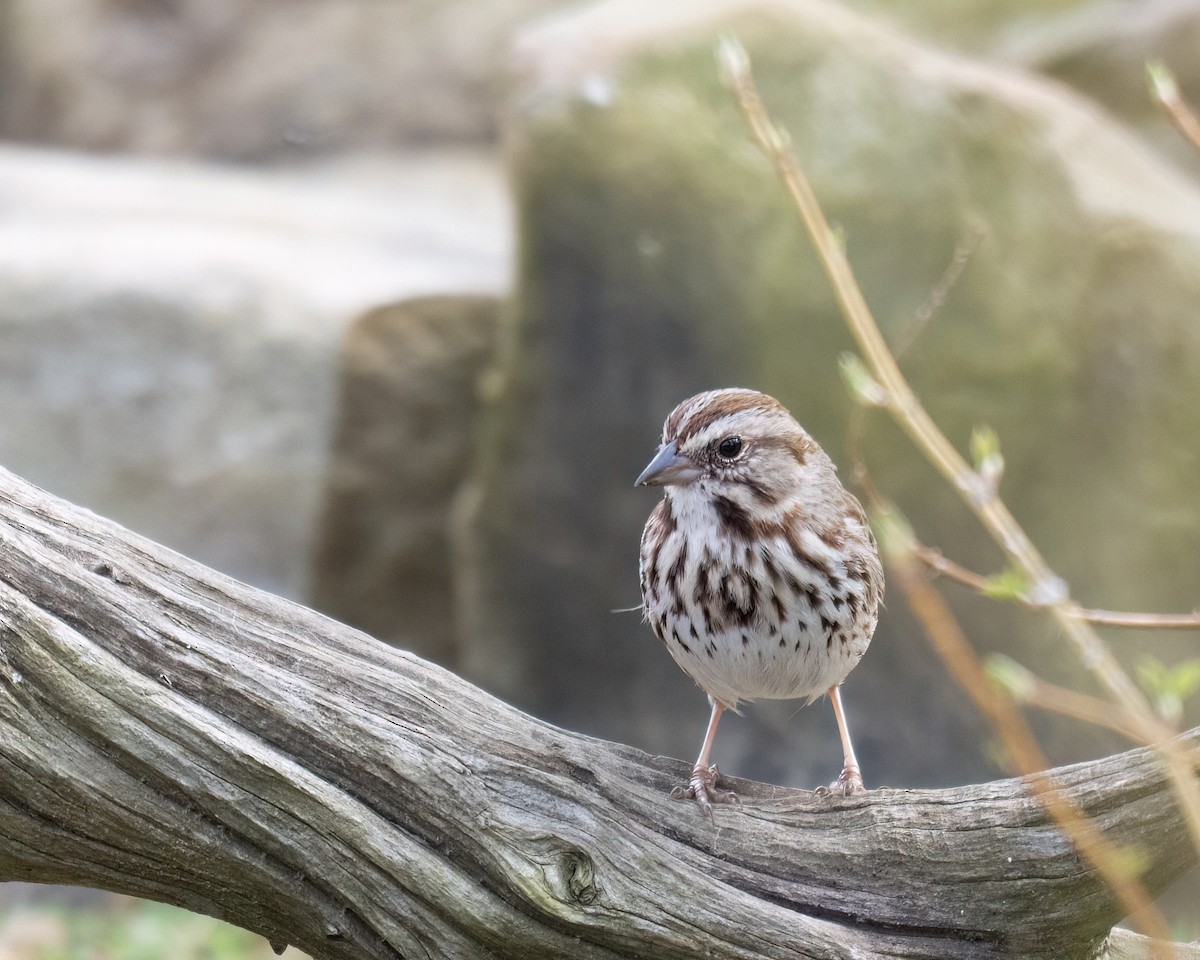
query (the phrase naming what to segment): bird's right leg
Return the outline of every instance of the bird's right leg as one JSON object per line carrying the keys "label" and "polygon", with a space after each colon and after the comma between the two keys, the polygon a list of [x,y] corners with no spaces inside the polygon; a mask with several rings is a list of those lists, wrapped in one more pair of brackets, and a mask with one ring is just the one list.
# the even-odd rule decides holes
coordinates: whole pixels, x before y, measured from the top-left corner
{"label": "bird's right leg", "polygon": [[687,787],[676,787],[671,794],[673,799],[695,800],[706,814],[712,819],[712,804],[717,803],[739,803],[736,792],[719,789],[716,785],[720,777],[717,766],[709,763],[716,731],[721,716],[726,707],[709,695],[712,711],[700,753],[693,770]]}

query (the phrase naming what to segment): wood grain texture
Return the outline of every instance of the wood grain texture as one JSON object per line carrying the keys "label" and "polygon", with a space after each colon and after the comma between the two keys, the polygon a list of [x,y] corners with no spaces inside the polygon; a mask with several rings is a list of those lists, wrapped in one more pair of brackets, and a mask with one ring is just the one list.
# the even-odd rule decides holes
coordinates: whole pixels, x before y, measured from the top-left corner
{"label": "wood grain texture", "polygon": [[[0,471],[0,879],[76,883],[148,897],[212,915],[328,958],[534,958],[948,958],[1136,956],[1137,940],[1106,941],[1118,914],[1111,901],[1017,779],[938,791],[885,790],[833,801],[802,791],[738,781],[743,805],[717,810],[715,827],[690,804],[670,803],[666,793],[686,776],[689,765],[565,732],[521,713],[448,673],[299,606],[251,589]],[[1156,760],[1144,750],[1058,770],[1059,781],[1116,843],[1144,851],[1148,886],[1159,890],[1196,861]]]}

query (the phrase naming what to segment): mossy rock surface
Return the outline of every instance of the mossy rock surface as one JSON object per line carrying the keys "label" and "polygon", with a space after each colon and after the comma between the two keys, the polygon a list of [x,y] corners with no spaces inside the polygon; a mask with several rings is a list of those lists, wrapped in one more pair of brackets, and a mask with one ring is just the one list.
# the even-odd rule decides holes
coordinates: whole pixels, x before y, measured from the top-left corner
{"label": "mossy rock surface", "polygon": [[[712,49],[717,35],[733,31],[747,45],[765,102],[791,137],[829,217],[840,228],[866,296],[891,342],[902,339],[964,237],[981,236],[958,283],[903,357],[905,371],[948,436],[963,449],[975,423],[989,423],[1001,436],[1007,467],[1002,493],[1082,602],[1120,608],[1191,609],[1199,578],[1200,358],[1200,193],[1086,101],[1041,80],[938,51],[835,5],[797,0],[789,3],[664,6],[640,21],[625,3],[603,4],[529,32],[521,48],[525,73],[509,119],[509,156],[520,216],[519,288],[508,318],[502,373],[465,526],[473,536],[463,610],[471,673],[551,719],[682,756],[698,746],[705,707],[635,613],[610,613],[637,604],[638,534],[655,498],[630,484],[654,450],[662,419],[675,403],[696,390],[729,385],[753,386],[779,396],[847,471],[845,441],[850,402],[836,372],[838,355],[852,347],[799,221],[717,75]],[[845,688],[871,780],[896,785],[964,781],[988,770],[979,723],[905,615],[904,598],[893,592],[874,645]],[[868,461],[877,484],[904,509],[925,541],[988,573],[1003,562],[967,511],[880,414],[867,430]],[[734,772],[805,784],[835,772],[839,754],[828,709],[787,706],[723,728],[717,756]],[[1080,670],[1032,616],[963,596],[950,587],[968,630],[983,650],[1003,649],[1060,681]],[[1105,746],[1056,726],[1048,743],[1063,758]]]}

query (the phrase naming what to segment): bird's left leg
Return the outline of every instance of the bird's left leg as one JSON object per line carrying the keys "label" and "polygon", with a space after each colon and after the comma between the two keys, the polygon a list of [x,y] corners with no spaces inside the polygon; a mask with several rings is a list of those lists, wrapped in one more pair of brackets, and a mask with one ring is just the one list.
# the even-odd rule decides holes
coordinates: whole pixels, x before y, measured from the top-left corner
{"label": "bird's left leg", "polygon": [[828,794],[836,794],[844,796],[865,792],[865,786],[850,738],[840,693],[840,686],[834,685],[828,692],[836,716],[844,754],[844,767],[838,778],[826,788],[820,788],[817,793]]}

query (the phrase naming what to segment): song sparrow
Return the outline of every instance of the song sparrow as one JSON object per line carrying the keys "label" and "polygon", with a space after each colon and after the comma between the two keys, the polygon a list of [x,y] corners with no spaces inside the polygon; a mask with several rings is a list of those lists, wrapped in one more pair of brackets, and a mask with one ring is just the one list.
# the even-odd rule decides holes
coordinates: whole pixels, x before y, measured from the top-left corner
{"label": "song sparrow", "polygon": [[707,693],[713,712],[688,786],[674,795],[696,800],[711,816],[711,803],[735,800],[734,794],[717,788],[719,772],[709,761],[720,715],[744,700],[806,698],[809,703],[827,691],[839,726],[845,758],[842,773],[827,789],[844,794],[862,792],[864,785],[848,733],[839,686],[865,653],[875,628],[884,585],[878,550],[859,502],[839,482],[833,462],[778,401],[754,390],[726,389],[701,393],[679,404],[666,419],[661,446],[635,484],[665,487],[665,496],[650,515],[641,540],[640,571],[645,616],[678,665]]}

